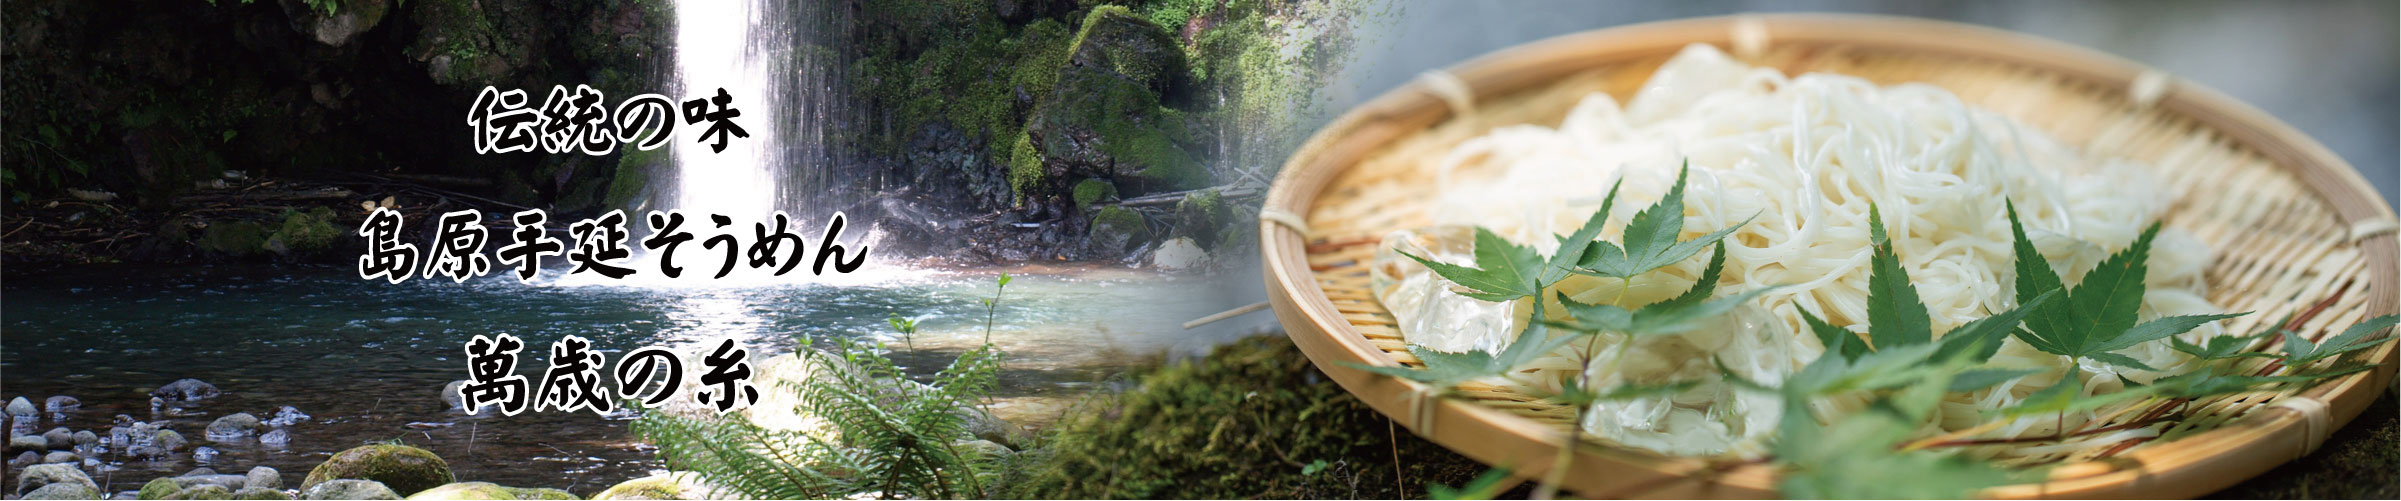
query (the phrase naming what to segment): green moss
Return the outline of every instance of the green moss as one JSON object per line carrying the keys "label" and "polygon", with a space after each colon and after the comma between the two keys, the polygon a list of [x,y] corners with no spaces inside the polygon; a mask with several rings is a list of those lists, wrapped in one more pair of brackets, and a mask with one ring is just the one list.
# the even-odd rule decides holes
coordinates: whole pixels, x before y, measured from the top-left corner
{"label": "green moss", "polygon": [[341,452],[312,470],[299,488],[304,492],[320,483],[337,479],[359,479],[379,482],[404,496],[452,482],[454,478],[446,462],[430,452],[414,447],[390,444],[377,444],[358,447]]}
{"label": "green moss", "polygon": [[330,248],[344,233],[334,223],[336,216],[329,208],[317,207],[305,212],[287,209],[283,213],[283,219],[277,231],[269,237],[270,241],[279,242],[289,253],[310,253]]}
{"label": "green moss", "polygon": [[136,499],[143,500],[162,500],[171,498],[181,490],[180,484],[169,478],[157,478],[147,483],[137,492]]}
{"label": "green moss", "polygon": [[1249,338],[1219,347],[1201,360],[1162,368],[1141,377],[1137,389],[1088,402],[1052,429],[1039,455],[1009,486],[1004,498],[1176,498],[1201,499],[1272,498],[1341,498],[1396,499],[1424,497],[1427,483],[1461,485],[1487,469],[1481,465],[1391,426],[1389,422],[1326,378],[1282,334]]}
{"label": "green moss", "polygon": [[635,148],[626,148],[620,155],[616,170],[608,186],[608,192],[603,201],[603,209],[631,209],[636,201],[647,189],[649,173],[666,165],[667,159],[667,148],[662,148],[646,151]]}
{"label": "green moss", "polygon": [[1075,184],[1072,192],[1073,200],[1079,209],[1088,208],[1093,203],[1116,197],[1117,192],[1114,186],[1106,180],[1095,178],[1089,178]]}
{"label": "green moss", "polygon": [[408,496],[409,500],[575,500],[579,498],[563,490],[546,488],[524,488],[503,486],[487,482],[458,482],[439,486]]}
{"label": "green moss", "polygon": [[272,500],[289,500],[294,499],[291,495],[277,489],[273,489],[257,487],[247,487],[232,493],[234,499],[263,501]]}
{"label": "green moss", "polygon": [[1033,145],[1028,135],[1021,131],[1010,148],[1011,155],[1007,164],[1011,188],[1021,197],[1025,196],[1033,187],[1039,185],[1044,176],[1042,150]]}
{"label": "green moss", "polygon": [[1090,226],[1089,241],[1096,248],[1114,250],[1122,250],[1150,239],[1150,233],[1142,216],[1133,210],[1122,207],[1111,206],[1097,211]]}
{"label": "green moss", "polygon": [[247,221],[234,221],[212,224],[207,227],[198,243],[199,247],[204,250],[235,256],[244,256],[260,252],[266,248],[267,238],[266,233],[258,223]]}
{"label": "green moss", "polygon": [[172,497],[176,499],[195,500],[229,500],[234,499],[233,494],[230,490],[222,486],[213,484],[203,484],[184,489]]}

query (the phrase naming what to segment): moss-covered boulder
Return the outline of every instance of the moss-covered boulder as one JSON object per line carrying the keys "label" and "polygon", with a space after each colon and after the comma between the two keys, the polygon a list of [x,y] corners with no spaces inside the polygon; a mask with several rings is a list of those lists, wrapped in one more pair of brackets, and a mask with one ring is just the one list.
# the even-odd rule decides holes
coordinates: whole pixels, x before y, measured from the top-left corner
{"label": "moss-covered boulder", "polygon": [[244,256],[267,250],[267,233],[260,224],[249,221],[230,221],[211,224],[204,230],[197,244],[202,250],[234,256]]}
{"label": "moss-covered boulder", "polygon": [[1186,61],[1184,47],[1175,34],[1122,6],[1101,6],[1092,10],[1085,18],[1070,55],[1070,62],[1073,66],[1099,68],[1127,77],[1167,100],[1180,101],[1190,87],[1191,72]]}
{"label": "moss-covered boulder", "polygon": [[503,486],[487,482],[462,482],[443,485],[408,496],[408,500],[575,500],[580,498],[563,490],[547,488],[523,488]]}
{"label": "moss-covered boulder", "polygon": [[76,465],[54,463],[25,467],[17,476],[17,494],[27,494],[34,490],[53,484],[71,484],[83,486],[95,490],[99,487],[91,478]]}
{"label": "moss-covered boulder", "polygon": [[671,472],[629,480],[613,486],[593,496],[591,500],[660,500],[711,499],[718,498],[717,490],[700,481],[697,476],[687,472]]}
{"label": "moss-covered boulder", "polygon": [[1110,72],[1072,66],[1062,71],[1054,95],[1076,97],[1052,100],[1038,108],[1028,125],[1025,146],[1033,148],[1042,165],[1038,173],[1012,171],[1012,184],[1023,194],[1058,193],[1072,181],[1095,177],[1112,179],[1129,194],[1196,188],[1209,183],[1211,176],[1184,146],[1190,139],[1182,113],[1160,107],[1158,95],[1130,78]]}
{"label": "moss-covered boulder", "polygon": [[212,484],[201,484],[188,487],[172,495],[166,499],[193,500],[229,500],[234,499],[234,492],[222,485]]}
{"label": "moss-covered boulder", "polygon": [[345,233],[335,225],[336,214],[327,207],[317,207],[305,212],[289,209],[284,210],[281,222],[263,245],[264,250],[286,255],[312,253],[330,248]]}
{"label": "moss-covered boulder", "polygon": [[1089,241],[1095,250],[1106,255],[1117,255],[1136,245],[1149,239],[1150,232],[1142,216],[1133,210],[1121,207],[1106,207],[1096,213],[1090,227]]}
{"label": "moss-covered boulder", "polygon": [[1117,191],[1113,184],[1103,179],[1086,179],[1074,185],[1072,192],[1072,198],[1079,210],[1087,210],[1092,204],[1117,197]]}
{"label": "moss-covered boulder", "polygon": [[1229,233],[1240,220],[1232,208],[1216,190],[1206,190],[1186,197],[1177,204],[1174,212],[1172,238],[1188,238],[1202,250],[1215,249],[1230,237]]}
{"label": "moss-covered boulder", "polygon": [[86,485],[69,483],[48,484],[25,494],[19,499],[30,500],[74,500],[101,499],[102,497],[96,488]]}
{"label": "moss-covered boulder", "polygon": [[182,485],[173,479],[163,477],[154,479],[144,484],[142,488],[137,492],[136,499],[141,500],[161,500],[170,499],[183,489]]}
{"label": "moss-covered boulder", "polygon": [[317,500],[395,500],[402,499],[399,494],[380,482],[356,479],[336,479],[317,484],[303,490],[302,499]]}
{"label": "moss-covered boulder", "polygon": [[401,495],[409,495],[455,481],[453,474],[446,462],[429,451],[403,445],[378,444],[358,447],[341,452],[312,470],[300,486],[304,492],[313,492],[320,484],[341,479],[373,480]]}
{"label": "moss-covered boulder", "polygon": [[291,495],[278,489],[259,487],[245,487],[232,493],[233,499],[240,500],[289,500],[294,499]]}

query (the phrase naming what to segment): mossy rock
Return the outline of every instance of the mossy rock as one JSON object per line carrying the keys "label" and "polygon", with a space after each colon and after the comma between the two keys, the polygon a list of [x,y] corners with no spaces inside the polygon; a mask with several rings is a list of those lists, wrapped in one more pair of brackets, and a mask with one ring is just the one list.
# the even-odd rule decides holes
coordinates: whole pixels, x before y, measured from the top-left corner
{"label": "mossy rock", "polygon": [[1174,227],[1171,237],[1191,238],[1201,249],[1213,249],[1222,244],[1224,230],[1236,222],[1237,218],[1221,194],[1214,190],[1206,190],[1186,197],[1177,204],[1174,214]]}
{"label": "mossy rock", "polygon": [[408,500],[573,500],[582,499],[563,490],[547,488],[523,488],[503,486],[487,482],[461,482],[443,485],[408,496]]}
{"label": "mossy rock", "polygon": [[183,489],[180,484],[171,478],[162,478],[152,479],[137,492],[136,500],[163,500],[172,498]]}
{"label": "mossy rock", "polygon": [[429,451],[404,445],[376,444],[353,448],[337,454],[311,471],[299,488],[305,492],[324,482],[340,479],[359,479],[376,481],[400,495],[405,496],[453,482],[455,478],[446,462]]}
{"label": "mossy rock", "polygon": [[304,489],[302,498],[314,500],[337,499],[364,500],[398,500],[403,498],[384,484],[370,480],[352,479],[335,479]]}
{"label": "mossy rock", "polygon": [[102,499],[101,494],[95,488],[86,485],[69,483],[59,483],[46,485],[25,494],[21,499],[28,500],[65,500],[88,499]]}
{"label": "mossy rock", "polygon": [[1079,209],[1089,208],[1093,203],[1117,197],[1117,191],[1113,184],[1105,180],[1094,178],[1081,181],[1074,185],[1072,192],[1072,198]]}
{"label": "mossy rock", "polygon": [[292,500],[293,496],[278,489],[259,487],[246,487],[233,492],[233,499],[240,500]]}
{"label": "mossy rock", "polygon": [[202,484],[193,486],[182,490],[173,495],[168,499],[195,500],[228,500],[235,499],[233,491],[221,485],[211,484]]}
{"label": "mossy rock", "polygon": [[1031,172],[1024,160],[1016,160],[1010,181],[1022,196],[1040,196],[1066,190],[1069,181],[1095,177],[1111,179],[1126,195],[1197,188],[1208,184],[1212,177],[1183,144],[1191,139],[1182,113],[1160,107],[1158,95],[1131,79],[1106,71],[1072,66],[1063,71],[1054,94],[1075,99],[1055,99],[1042,105],[1028,123],[1025,145],[1040,155],[1040,170]]}
{"label": "mossy rock", "polygon": [[247,256],[267,249],[267,232],[258,223],[247,221],[233,221],[210,224],[203,232],[198,244],[202,250],[235,256]]}
{"label": "mossy rock", "polygon": [[687,480],[692,480],[689,473],[665,473],[629,480],[615,485],[593,496],[591,500],[656,500],[707,499],[715,497],[711,494],[712,490]]}
{"label": "mossy rock", "polygon": [[617,166],[609,183],[606,196],[602,199],[603,209],[632,209],[636,201],[647,191],[650,171],[663,168],[667,165],[667,147],[645,151],[629,145],[622,148]]}
{"label": "mossy rock", "polygon": [[1126,7],[1111,5],[1094,8],[1084,19],[1070,56],[1070,63],[1080,67],[1103,68],[1132,80],[1171,101],[1180,101],[1191,85],[1191,76],[1182,44],[1172,31],[1134,13]]}
{"label": "mossy rock", "polygon": [[1150,238],[1150,233],[1142,216],[1133,210],[1121,207],[1106,207],[1096,213],[1090,227],[1089,242],[1094,248],[1110,253],[1119,253]]}

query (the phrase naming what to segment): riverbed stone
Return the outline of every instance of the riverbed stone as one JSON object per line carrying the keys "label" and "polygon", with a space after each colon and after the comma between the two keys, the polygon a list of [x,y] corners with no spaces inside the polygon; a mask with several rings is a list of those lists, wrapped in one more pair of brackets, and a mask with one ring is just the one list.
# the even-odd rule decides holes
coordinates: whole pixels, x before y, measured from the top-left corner
{"label": "riverbed stone", "polygon": [[261,424],[260,420],[252,414],[246,413],[236,413],[221,417],[213,421],[205,430],[206,436],[212,439],[246,437],[254,433]]}
{"label": "riverbed stone", "polygon": [[573,500],[582,499],[563,490],[547,488],[523,488],[503,486],[487,482],[460,482],[443,485],[417,493],[406,498],[410,500]]}
{"label": "riverbed stone", "polygon": [[94,487],[80,484],[68,483],[57,483],[43,486],[25,494],[21,499],[30,500],[78,500],[101,499],[100,492]]}
{"label": "riverbed stone", "polygon": [[370,480],[354,479],[336,479],[314,484],[303,490],[302,499],[315,500],[395,500],[402,499],[395,491],[382,483]]}
{"label": "riverbed stone", "polygon": [[79,484],[95,491],[99,486],[78,466],[73,464],[56,463],[30,466],[23,469],[18,476],[17,494],[25,494],[49,484],[60,483]]}
{"label": "riverbed stone", "polygon": [[84,430],[73,433],[72,440],[75,446],[87,446],[96,445],[100,442],[97,434],[89,430]]}
{"label": "riverbed stone", "polygon": [[288,430],[282,429],[274,429],[264,434],[260,435],[258,439],[261,444],[274,445],[282,445],[289,444],[290,440]]}
{"label": "riverbed stone", "polygon": [[716,491],[690,472],[670,472],[633,479],[612,486],[591,498],[593,500],[656,500],[711,499],[718,498]]}
{"label": "riverbed stone", "polygon": [[19,468],[36,464],[40,464],[43,457],[42,453],[26,451],[9,461],[9,465],[13,468]]}
{"label": "riverbed stone", "polygon": [[80,400],[71,396],[61,395],[58,395],[47,398],[45,402],[45,408],[51,412],[61,412],[80,408],[81,404]]}
{"label": "riverbed stone", "polygon": [[257,488],[280,489],[283,484],[279,471],[271,467],[263,466],[257,466],[248,471],[245,475],[245,488]]}
{"label": "riverbed stone", "polygon": [[311,471],[301,485],[301,490],[313,492],[319,484],[339,479],[356,479],[373,480],[399,495],[409,495],[455,481],[453,474],[446,462],[429,451],[403,445],[377,444],[353,448],[339,453]]}
{"label": "riverbed stone", "polygon": [[1177,237],[1162,243],[1152,254],[1152,264],[1155,269],[1166,271],[1188,271],[1197,269],[1206,264],[1208,256],[1191,238]]}
{"label": "riverbed stone", "polygon": [[10,400],[6,407],[6,412],[13,417],[38,417],[40,411],[30,401],[20,395]]}
{"label": "riverbed stone", "polygon": [[159,449],[166,452],[180,451],[189,445],[189,441],[178,432],[172,430],[160,429],[155,434],[153,438],[153,445]]}
{"label": "riverbed stone", "polygon": [[77,463],[81,461],[81,456],[71,451],[53,451],[43,457],[41,463]]}
{"label": "riverbed stone", "polygon": [[215,385],[196,379],[185,378],[174,381],[151,392],[154,397],[169,400],[193,401],[216,397],[222,393]]}
{"label": "riverbed stone", "polygon": [[162,500],[171,498],[183,489],[182,484],[169,477],[160,477],[152,480],[145,484],[136,494],[136,500]]}
{"label": "riverbed stone", "polygon": [[54,449],[71,449],[75,444],[72,431],[64,427],[58,427],[42,433],[42,438],[46,441],[49,448]]}
{"label": "riverbed stone", "polygon": [[20,435],[9,438],[9,450],[14,451],[38,452],[48,450],[49,446],[47,439],[41,436],[31,435]]}
{"label": "riverbed stone", "polygon": [[312,417],[291,406],[282,406],[274,413],[272,418],[267,419],[264,424],[278,428],[287,427],[307,422]]}
{"label": "riverbed stone", "polygon": [[233,492],[233,499],[240,500],[290,500],[294,498],[289,494],[278,489],[255,487],[247,487]]}

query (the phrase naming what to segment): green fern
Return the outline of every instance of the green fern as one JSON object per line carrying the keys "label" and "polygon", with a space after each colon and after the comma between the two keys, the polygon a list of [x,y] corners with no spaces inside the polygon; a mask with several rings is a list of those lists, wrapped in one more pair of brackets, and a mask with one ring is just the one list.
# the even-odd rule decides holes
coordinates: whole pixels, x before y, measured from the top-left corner
{"label": "green fern", "polygon": [[[1009,460],[1005,454],[988,454],[962,444],[975,439],[968,426],[968,413],[995,388],[1002,358],[996,347],[988,343],[961,354],[928,382],[915,381],[876,347],[843,340],[830,351],[802,348],[802,362],[817,368],[806,382],[782,381],[771,391],[789,391],[798,397],[800,415],[822,420],[828,428],[821,434],[763,428],[735,414],[719,418],[687,418],[653,412],[634,423],[634,432],[659,446],[661,456],[672,470],[696,472],[705,482],[748,498],[779,499],[858,497],[963,499],[989,497]],[[905,335],[914,334],[914,322],[892,322]]]}

